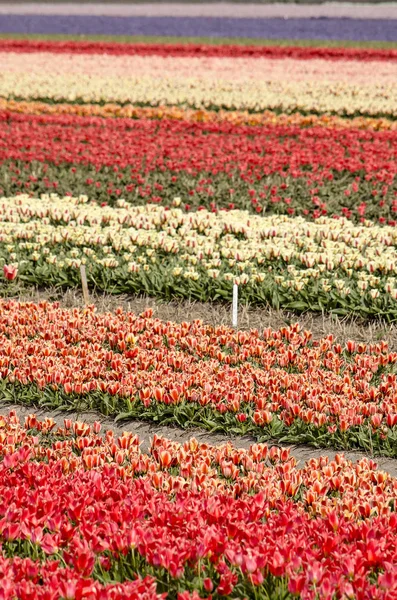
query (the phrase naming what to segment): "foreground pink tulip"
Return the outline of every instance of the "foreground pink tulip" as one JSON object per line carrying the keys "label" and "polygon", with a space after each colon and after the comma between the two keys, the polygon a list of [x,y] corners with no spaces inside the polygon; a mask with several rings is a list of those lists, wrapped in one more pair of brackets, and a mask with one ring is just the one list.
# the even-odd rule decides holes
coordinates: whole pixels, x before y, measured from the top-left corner
{"label": "foreground pink tulip", "polygon": [[18,268],[14,266],[10,265],[4,265],[3,270],[4,275],[7,280],[12,281],[17,277],[18,272]]}

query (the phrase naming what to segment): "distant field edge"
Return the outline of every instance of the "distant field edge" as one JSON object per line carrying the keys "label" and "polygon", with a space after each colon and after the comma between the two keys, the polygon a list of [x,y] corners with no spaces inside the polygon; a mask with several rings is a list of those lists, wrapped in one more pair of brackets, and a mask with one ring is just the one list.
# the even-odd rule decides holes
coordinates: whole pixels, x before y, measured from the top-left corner
{"label": "distant field edge", "polygon": [[[250,3],[255,4],[273,4],[277,3],[292,4],[307,4],[316,5],[328,3],[330,0],[250,0]],[[333,3],[342,4],[388,4],[392,5],[396,2],[388,2],[384,0],[331,0]],[[44,3],[49,4],[61,4],[70,3],[72,0],[13,0],[13,3],[18,5],[27,3],[34,4]],[[117,0],[117,3],[124,4],[166,4],[170,2],[170,0]],[[172,0],[173,3],[184,4],[198,4],[202,3],[202,0]],[[98,3],[98,0],[80,0],[78,4],[89,4]],[[244,4],[243,0],[227,0],[228,3],[239,4]],[[100,3],[105,4],[113,4],[115,0],[100,0]],[[205,0],[206,3],[214,4],[219,2],[219,0]]]}

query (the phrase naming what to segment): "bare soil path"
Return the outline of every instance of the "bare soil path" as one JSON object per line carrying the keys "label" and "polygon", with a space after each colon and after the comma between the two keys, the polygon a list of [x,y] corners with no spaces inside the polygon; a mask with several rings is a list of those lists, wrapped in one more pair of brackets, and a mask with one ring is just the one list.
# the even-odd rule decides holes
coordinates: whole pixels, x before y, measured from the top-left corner
{"label": "bare soil path", "polygon": [[225,2],[203,3],[178,3],[174,2],[148,3],[121,3],[31,2],[11,3],[0,3],[0,14],[61,15],[76,15],[140,17],[217,17],[240,18],[338,18],[381,19],[397,19],[397,3],[382,3],[376,4],[340,2],[326,2],[322,4],[293,4],[279,3],[265,4]]}

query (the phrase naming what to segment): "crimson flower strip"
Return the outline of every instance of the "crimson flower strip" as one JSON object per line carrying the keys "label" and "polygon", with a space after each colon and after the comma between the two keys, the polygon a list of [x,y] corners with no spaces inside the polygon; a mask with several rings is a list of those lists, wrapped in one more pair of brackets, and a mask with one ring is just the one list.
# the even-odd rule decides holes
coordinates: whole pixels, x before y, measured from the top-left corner
{"label": "crimson flower strip", "polygon": [[[333,462],[325,458],[311,461],[299,471],[287,451],[257,443],[248,450],[235,450],[229,443],[217,448],[191,440],[182,446],[155,436],[149,456],[140,453],[138,437],[127,433],[116,439],[110,430],[101,438],[99,422],[91,426],[66,419],[64,428],[55,429],[51,419],[40,422],[31,414],[22,427],[14,412],[0,420],[0,492],[0,530],[2,583],[8,598],[49,598],[62,594],[67,598],[157,598],[190,599],[263,595],[265,591],[273,597],[312,599],[351,596],[361,600],[394,598],[396,586],[396,516],[392,509],[396,502],[397,482],[366,459],[354,464],[337,455]],[[112,578],[120,583],[107,584]]]}
{"label": "crimson flower strip", "polygon": [[112,202],[121,197],[134,204],[149,202],[170,204],[177,195],[183,199],[187,209],[205,206],[214,210],[221,208],[248,208],[257,213],[296,214],[314,218],[324,215],[342,215],[356,220],[371,218],[382,223],[395,221],[396,179],[396,131],[381,132],[290,126],[246,126],[229,123],[188,123],[171,120],[86,118],[68,115],[17,115],[2,111],[0,119],[0,187],[7,196],[26,190],[36,194],[55,189],[62,194],[85,194],[101,202]]}
{"label": "crimson flower strip", "polygon": [[397,50],[391,49],[357,48],[337,48],[282,46],[207,45],[203,44],[158,44],[138,43],[134,44],[84,41],[59,41],[16,39],[1,39],[0,44],[0,52],[39,52],[93,54],[135,55],[182,56],[256,57],[309,59],[314,58],[322,58],[328,60],[383,60],[388,61],[397,59]]}
{"label": "crimson flower strip", "polygon": [[318,342],[311,341],[311,332],[300,332],[298,326],[274,331],[239,333],[225,327],[213,328],[197,322],[177,324],[153,319],[149,311],[140,316],[118,310],[115,314],[97,314],[93,307],[80,311],[61,310],[56,304],[2,302],[0,319],[0,354],[3,397],[28,403],[50,401],[55,408],[88,407],[123,418],[141,418],[236,433],[252,433],[260,439],[275,439],[366,448],[371,444],[379,452],[395,456],[397,415],[395,411],[396,354],[388,352],[386,342],[368,345],[349,342],[344,348],[334,343],[332,335]]}
{"label": "crimson flower strip", "polygon": [[[321,171],[324,179],[333,171],[344,171],[357,174],[362,170],[367,174],[380,173],[378,180],[392,184],[397,171],[395,160],[397,131],[382,131],[334,130],[317,127],[301,129],[297,126],[279,125],[261,127],[238,125],[227,123],[181,123],[166,119],[159,121],[144,119],[135,120],[125,119],[110,120],[97,117],[86,118],[73,115],[31,115],[2,112],[0,118],[2,141],[0,149],[0,159],[29,160],[91,164],[97,167],[117,165],[121,168],[142,169],[144,156],[146,173],[161,166],[170,171],[184,170],[195,173],[210,172],[216,174],[221,171],[230,173],[235,162],[242,176],[246,170],[251,178],[289,171],[294,177],[303,176],[308,167],[311,172]],[[335,158],[331,167],[330,160],[331,155]],[[188,152],[194,146],[194,154]]]}

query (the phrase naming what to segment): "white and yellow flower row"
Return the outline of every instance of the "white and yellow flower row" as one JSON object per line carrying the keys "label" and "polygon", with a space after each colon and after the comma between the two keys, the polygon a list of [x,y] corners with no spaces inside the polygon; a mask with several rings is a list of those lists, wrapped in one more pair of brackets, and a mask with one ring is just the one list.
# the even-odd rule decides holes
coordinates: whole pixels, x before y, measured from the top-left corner
{"label": "white and yellow flower row", "polygon": [[318,60],[302,61],[290,59],[196,58],[141,56],[98,56],[83,55],[3,53],[0,57],[2,67],[0,73],[0,97],[34,100],[41,99],[72,102],[77,100],[88,103],[107,102],[141,104],[150,106],[177,105],[198,108],[222,107],[226,109],[260,111],[267,109],[279,109],[285,112],[301,111],[352,115],[356,114],[397,116],[397,71],[395,63],[360,63],[357,70],[357,63]]}
{"label": "white and yellow flower row", "polygon": [[247,82],[251,80],[290,81],[300,82],[304,80],[331,83],[350,83],[356,85],[365,85],[369,82],[384,85],[396,83],[397,77],[397,63],[393,61],[376,61],[358,62],[354,60],[346,60],[340,61],[321,59],[304,60],[291,58],[246,57],[192,56],[188,57],[172,56],[140,55],[74,54],[69,53],[60,54],[48,52],[27,53],[0,52],[1,72],[28,73],[40,74],[44,72],[54,77],[72,75],[89,75],[93,77],[140,77],[189,79],[192,75],[201,80],[219,80]]}
{"label": "white and yellow flower row", "polygon": [[22,273],[37,274],[41,277],[48,271],[51,282],[61,272],[78,271],[81,264],[86,264],[88,271],[102,276],[124,290],[139,291],[137,285],[143,276],[150,289],[150,278],[157,279],[154,290],[175,285],[181,295],[189,295],[192,285],[197,290],[202,289],[203,299],[211,299],[217,287],[228,286],[234,281],[247,287],[251,300],[263,301],[263,289],[269,294],[269,285],[281,298],[306,300],[313,307],[316,302],[315,294],[323,295],[322,305],[330,292],[348,303],[361,302],[361,296],[389,303],[392,311],[397,308],[397,228],[379,227],[369,222],[357,227],[347,220],[323,218],[311,223],[299,217],[274,216],[264,217],[237,210],[215,214],[205,210],[187,214],[176,206],[170,209],[154,206],[132,207],[121,199],[116,207],[102,207],[89,202],[86,197],[75,198],[52,195],[39,198],[21,196],[0,199],[0,255],[6,263],[18,263]]}

